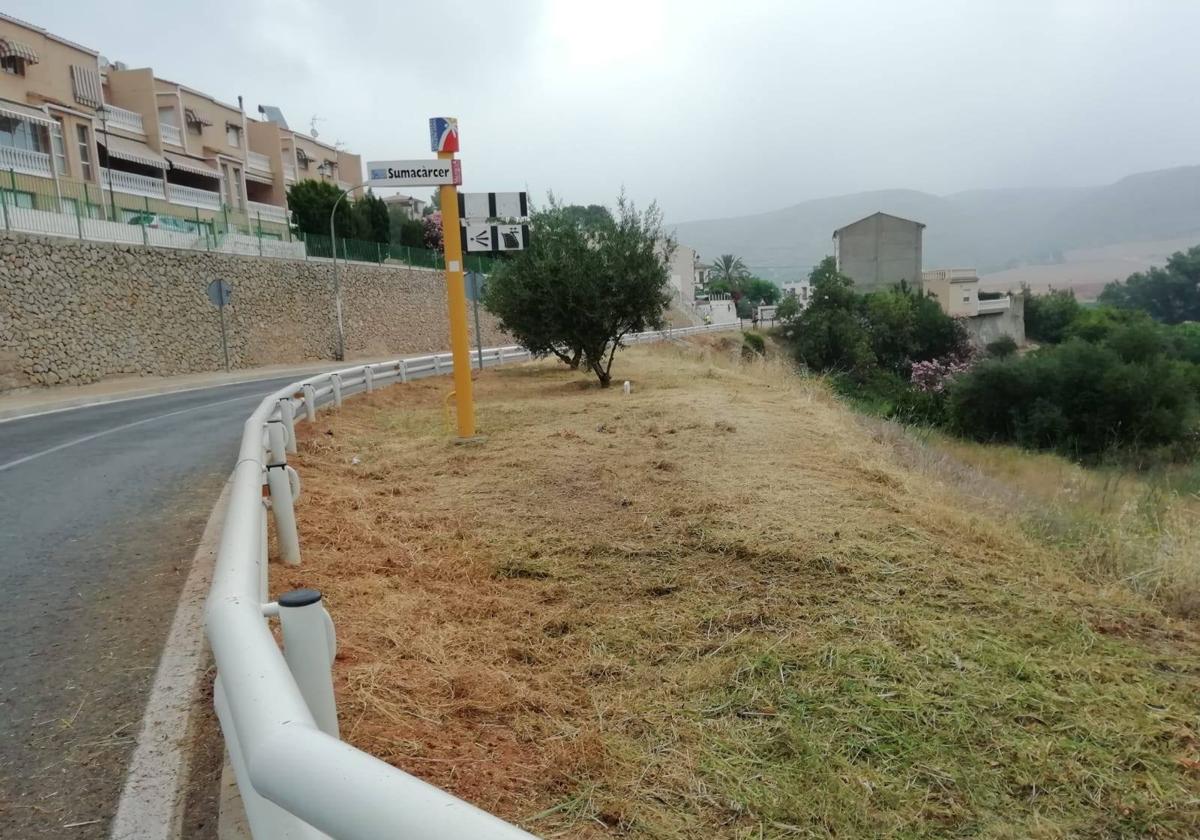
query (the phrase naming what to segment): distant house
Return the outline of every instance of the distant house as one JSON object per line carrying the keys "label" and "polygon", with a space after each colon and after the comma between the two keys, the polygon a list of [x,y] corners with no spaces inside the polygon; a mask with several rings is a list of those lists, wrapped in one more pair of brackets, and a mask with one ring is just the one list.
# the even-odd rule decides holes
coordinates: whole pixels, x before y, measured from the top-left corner
{"label": "distant house", "polygon": [[811,300],[811,282],[806,278],[801,280],[785,282],[781,285],[783,297],[793,297],[797,299],[800,309],[806,308]]}
{"label": "distant house", "polygon": [[961,319],[973,343],[981,348],[1005,334],[1021,345],[1025,344],[1024,303],[1023,297],[1004,294],[980,297],[978,274],[973,268],[927,270],[922,273],[922,290],[937,299],[943,311],[952,317]]}
{"label": "distant house", "polygon": [[401,214],[410,219],[421,219],[428,204],[426,201],[408,195],[398,194],[382,198],[389,208],[397,208]]}
{"label": "distant house", "polygon": [[852,279],[859,292],[873,291],[890,287],[903,281],[914,287],[920,282],[922,267],[922,234],[925,224],[878,212],[833,231],[833,239],[838,270]]}
{"label": "distant house", "polygon": [[[691,307],[695,301],[697,293],[697,286],[702,286],[698,269],[701,265],[696,250],[676,242],[667,265],[670,282],[674,296],[679,303],[685,307]],[[659,241],[660,250],[665,256],[666,241]]]}

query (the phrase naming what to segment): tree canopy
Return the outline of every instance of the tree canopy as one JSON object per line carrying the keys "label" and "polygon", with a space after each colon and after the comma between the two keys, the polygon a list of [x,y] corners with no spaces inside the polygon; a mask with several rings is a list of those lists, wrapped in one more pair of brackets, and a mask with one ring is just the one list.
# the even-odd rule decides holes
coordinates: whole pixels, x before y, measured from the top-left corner
{"label": "tree canopy", "polygon": [[736,285],[737,281],[749,275],[747,267],[742,259],[731,254],[723,254],[716,259],[711,267],[712,281],[725,283],[725,289],[731,291]]}
{"label": "tree canopy", "polygon": [[551,199],[548,209],[532,214],[530,246],[495,268],[489,279],[484,302],[487,309],[497,315],[505,329],[536,355],[554,355],[575,368],[581,364],[594,373],[602,387],[609,387],[615,354],[626,334],[661,327],[665,310],[671,300],[667,265],[675,243],[662,232],[662,216],[655,204],[641,213],[621,195],[615,215],[589,217],[587,228],[580,221],[579,214]]}
{"label": "tree canopy", "polygon": [[1145,272],[1134,273],[1123,282],[1114,282],[1105,287],[1099,298],[1100,302],[1122,309],[1135,309],[1144,311],[1157,321],[1173,324],[1200,320],[1200,246],[1195,246],[1184,252],[1177,252],[1170,257],[1165,267],[1154,267]]}
{"label": "tree canopy", "polygon": [[294,229],[299,233],[329,237],[330,233],[330,215],[336,202],[335,234],[339,237],[387,244],[392,241],[387,204],[370,191],[357,201],[347,197],[337,202],[343,191],[333,183],[309,179],[298,182],[288,189],[288,205],[294,216]]}

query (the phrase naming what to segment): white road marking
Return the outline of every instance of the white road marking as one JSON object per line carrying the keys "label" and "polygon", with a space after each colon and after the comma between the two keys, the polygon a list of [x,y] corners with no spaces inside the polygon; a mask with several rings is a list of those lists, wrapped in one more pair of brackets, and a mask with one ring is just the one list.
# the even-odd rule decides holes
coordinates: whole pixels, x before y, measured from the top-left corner
{"label": "white road marking", "polygon": [[203,632],[203,616],[206,596],[210,586],[231,486],[228,480],[208,520],[193,560],[158,667],[111,831],[111,840],[170,840],[181,832],[190,745],[189,719],[206,659]]}
{"label": "white road marking", "polygon": [[155,421],[168,418],[204,408],[242,400],[256,399],[260,402],[263,398],[262,394],[248,394],[219,401],[206,403],[146,418],[90,434],[46,449],[0,465],[0,472],[13,468],[50,454],[91,441],[98,438],[119,432]]}

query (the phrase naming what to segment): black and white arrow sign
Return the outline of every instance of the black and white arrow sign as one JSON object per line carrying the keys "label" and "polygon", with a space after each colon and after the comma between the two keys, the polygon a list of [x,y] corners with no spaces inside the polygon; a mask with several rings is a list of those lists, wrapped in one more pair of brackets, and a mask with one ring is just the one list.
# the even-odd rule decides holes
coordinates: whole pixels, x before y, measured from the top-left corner
{"label": "black and white arrow sign", "polygon": [[487,193],[459,193],[459,218],[468,221],[515,220],[528,218],[529,213],[527,192],[491,192]]}
{"label": "black and white arrow sign", "polygon": [[480,223],[464,223],[462,227],[466,252],[489,252],[522,250],[527,246],[529,238],[529,227],[525,224],[508,224],[492,225]]}

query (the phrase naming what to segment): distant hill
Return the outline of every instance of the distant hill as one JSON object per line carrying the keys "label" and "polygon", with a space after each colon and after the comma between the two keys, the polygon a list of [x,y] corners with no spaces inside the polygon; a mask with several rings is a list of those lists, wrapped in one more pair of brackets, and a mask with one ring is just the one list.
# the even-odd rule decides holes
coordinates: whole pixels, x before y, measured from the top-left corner
{"label": "distant hill", "polygon": [[1142,240],[1187,238],[1193,235],[1200,244],[1200,165],[1134,174],[1110,185],[1096,187],[974,190],[941,196],[910,190],[874,191],[814,200],[763,214],[671,224],[680,242],[698,250],[704,260],[726,252],[741,256],[756,273],[778,281],[795,278],[832,251],[832,230],[879,210],[926,223],[924,267],[975,267],[983,274],[1026,265],[1056,264],[1068,251]]}

